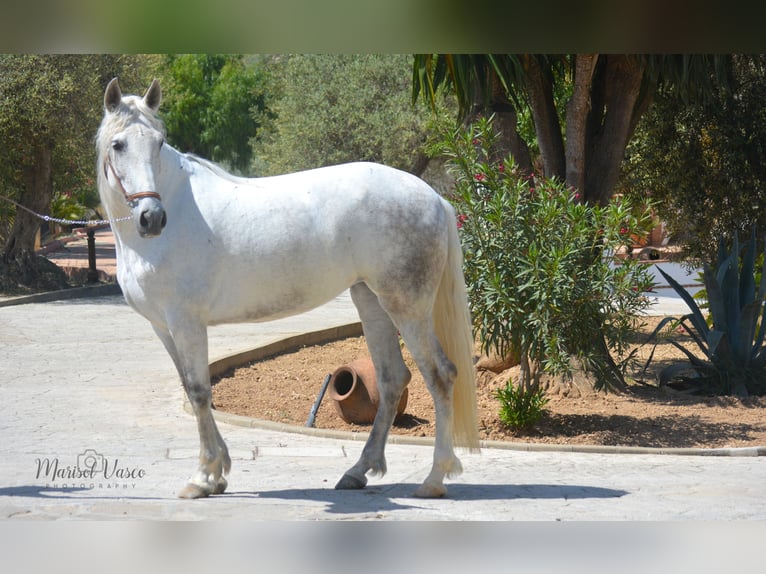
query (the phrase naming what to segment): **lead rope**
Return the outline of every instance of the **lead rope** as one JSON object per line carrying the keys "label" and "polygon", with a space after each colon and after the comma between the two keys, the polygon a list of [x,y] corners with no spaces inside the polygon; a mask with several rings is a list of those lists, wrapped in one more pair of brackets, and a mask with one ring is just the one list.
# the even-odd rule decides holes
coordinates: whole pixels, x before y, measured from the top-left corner
{"label": "lead rope", "polygon": [[[52,222],[64,225],[97,225],[110,224],[118,222],[130,220],[133,216],[126,216],[103,220],[74,220],[59,218],[55,218],[49,215],[40,214],[1,194],[0,198],[15,205],[19,208],[47,222]],[[122,183],[121,179],[116,172],[108,156],[104,166],[104,175],[108,177],[107,168],[110,169],[128,205],[139,199],[150,197],[161,200],[160,193],[149,191],[138,192],[131,194],[127,193]]]}
{"label": "lead rope", "polygon": [[[40,214],[32,210],[5,196],[0,194],[0,198],[13,204],[19,208],[47,222],[52,222],[64,225],[101,225],[130,220],[133,216],[126,216],[104,220],[73,220],[53,217],[49,215]],[[113,165],[108,157],[104,165],[104,173],[107,177],[107,168],[111,169],[111,171],[125,199],[128,204],[141,198],[146,197],[154,197],[161,200],[160,194],[154,192],[140,192],[132,194],[128,194],[124,187],[120,178],[115,171]]]}
{"label": "lead rope", "polygon": [[110,224],[122,221],[126,221],[132,219],[132,216],[126,216],[103,220],[104,219],[88,220],[75,220],[60,218],[56,218],[49,215],[40,214],[1,194],[0,193],[0,198],[33,215],[47,222],[51,222],[66,225],[99,225]]}

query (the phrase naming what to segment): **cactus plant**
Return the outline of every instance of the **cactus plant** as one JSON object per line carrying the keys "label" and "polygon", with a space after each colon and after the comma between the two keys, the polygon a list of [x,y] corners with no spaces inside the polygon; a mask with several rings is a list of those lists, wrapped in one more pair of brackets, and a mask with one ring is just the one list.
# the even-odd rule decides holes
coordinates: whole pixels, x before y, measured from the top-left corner
{"label": "cactus plant", "polygon": [[[676,378],[682,370],[693,370],[697,376],[683,379],[695,391],[741,395],[766,393],[766,347],[763,342],[766,335],[766,256],[761,270],[755,270],[757,245],[755,229],[742,248],[735,233],[731,252],[726,249],[725,241],[721,239],[715,268],[704,265],[703,278],[707,295],[707,304],[712,320],[712,326],[708,324],[698,304],[688,291],[658,266],[658,270],[689,307],[691,312],[679,318],[669,317],[662,320],[649,338],[651,342],[667,324],[671,324],[671,331],[681,325],[685,326],[701,355],[697,355],[676,341],[669,341],[689,358],[691,366],[674,364],[661,371],[659,381],[661,386]],[[652,361],[653,351],[645,367]]]}

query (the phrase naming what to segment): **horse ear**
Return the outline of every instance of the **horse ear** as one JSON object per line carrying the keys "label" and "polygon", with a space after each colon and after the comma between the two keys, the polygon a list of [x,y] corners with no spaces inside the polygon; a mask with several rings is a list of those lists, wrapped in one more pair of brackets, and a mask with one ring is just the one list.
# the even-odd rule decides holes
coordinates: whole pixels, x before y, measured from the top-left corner
{"label": "horse ear", "polygon": [[161,102],[162,97],[160,85],[157,79],[154,79],[143,97],[144,102],[152,111],[157,112]]}
{"label": "horse ear", "polygon": [[104,96],[104,106],[107,111],[112,112],[116,110],[122,99],[122,94],[119,86],[117,76],[108,83]]}

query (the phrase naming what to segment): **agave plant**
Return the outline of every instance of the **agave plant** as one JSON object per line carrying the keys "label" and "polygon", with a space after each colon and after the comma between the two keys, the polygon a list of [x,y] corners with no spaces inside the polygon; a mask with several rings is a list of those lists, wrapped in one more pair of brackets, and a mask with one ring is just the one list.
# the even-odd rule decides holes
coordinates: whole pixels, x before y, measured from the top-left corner
{"label": "agave plant", "polygon": [[[697,355],[676,341],[669,341],[688,357],[691,365],[674,364],[661,371],[659,382],[661,386],[675,379],[682,378],[694,391],[742,395],[766,393],[766,347],[763,340],[766,335],[766,257],[764,257],[763,269],[756,273],[756,237],[754,229],[750,238],[741,248],[736,233],[730,252],[721,239],[715,269],[705,264],[703,277],[712,324],[708,325],[706,319],[692,295],[658,266],[658,270],[689,307],[691,312],[679,318],[669,317],[662,320],[650,337],[651,342],[669,323],[672,331],[683,324],[696,346]],[[696,370],[694,377],[679,377],[682,371]],[[644,368],[652,361],[654,348]],[[756,275],[760,275],[760,284],[756,287]]]}

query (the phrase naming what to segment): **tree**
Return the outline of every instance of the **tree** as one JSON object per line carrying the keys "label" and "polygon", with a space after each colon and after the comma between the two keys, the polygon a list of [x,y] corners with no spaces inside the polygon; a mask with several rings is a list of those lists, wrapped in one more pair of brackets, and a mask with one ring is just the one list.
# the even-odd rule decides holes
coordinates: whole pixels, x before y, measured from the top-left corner
{"label": "tree", "polygon": [[[563,182],[567,188],[579,194],[579,201],[595,206],[608,205],[618,180],[624,152],[640,118],[651,103],[658,85],[665,83],[675,84],[685,94],[705,93],[712,89],[712,78],[725,78],[728,60],[722,57],[706,56],[662,56],[581,54],[557,56],[527,54],[507,55],[440,55],[420,54],[413,58],[413,101],[422,94],[431,102],[435,101],[440,87],[445,86],[457,93],[460,119],[470,120],[480,114],[493,114],[504,138],[494,155],[503,158],[509,152],[523,173],[531,174],[536,171],[541,178]],[[598,375],[617,382],[616,387],[624,383],[623,377],[610,355],[606,336],[608,325],[592,325],[591,345],[611,372]],[[535,129],[526,131],[523,120],[525,116]],[[539,158],[532,155],[533,143],[538,147]],[[590,258],[601,257],[597,248]],[[593,261],[586,259],[582,264],[589,265]]]}
{"label": "tree", "polygon": [[[75,194],[95,196],[93,157],[93,137],[100,119],[104,85],[115,75],[136,76],[140,67],[141,58],[109,55],[1,55],[0,60],[0,139],[3,143],[0,171],[3,192],[36,213],[49,214],[53,197]],[[23,266],[32,264],[35,237],[41,221],[25,210],[8,210],[5,215],[13,218],[2,252],[3,263],[14,261]]]}
{"label": "tree", "polygon": [[409,101],[410,84],[409,57],[401,55],[295,55],[275,59],[272,65],[277,95],[273,110],[277,116],[268,133],[258,141],[260,159],[265,163],[267,173],[274,174],[359,160],[376,161],[418,174],[424,169],[427,158],[420,149],[426,138],[427,110],[414,108]]}
{"label": "tree", "polygon": [[169,142],[183,151],[193,153],[215,161],[224,163],[239,171],[246,171],[251,166],[252,154],[250,140],[256,136],[267,106],[263,71],[259,65],[248,65],[242,55],[188,54],[166,56],[163,69],[163,88],[164,98],[162,116],[167,128]]}
{"label": "tree", "polygon": [[[510,151],[523,171],[532,172],[537,166],[545,177],[559,179],[582,193],[584,202],[603,205],[608,202],[618,181],[624,153],[640,119],[651,103],[658,85],[662,83],[676,84],[685,94],[711,91],[714,78],[725,78],[728,59],[722,56],[662,56],[583,54],[556,56],[527,54],[509,55],[441,55],[419,54],[413,60],[413,100],[422,94],[430,101],[435,101],[439,86],[446,85],[457,93],[461,118],[470,118],[479,113],[493,113],[505,138],[506,151]],[[531,140],[520,135],[519,115],[529,110],[540,158],[530,154]]]}
{"label": "tree", "polygon": [[710,264],[715,261],[719,237],[725,237],[731,241],[737,234],[744,236],[755,226],[762,234],[766,227],[766,91],[766,58],[762,55],[734,55],[732,59],[731,74],[726,88],[720,86],[710,91],[705,99],[680,98],[676,86],[667,86],[659,90],[654,104],[643,118],[627,151],[621,183],[624,194],[650,195],[656,203],[657,214],[668,224],[670,232],[683,239],[688,255]]}

